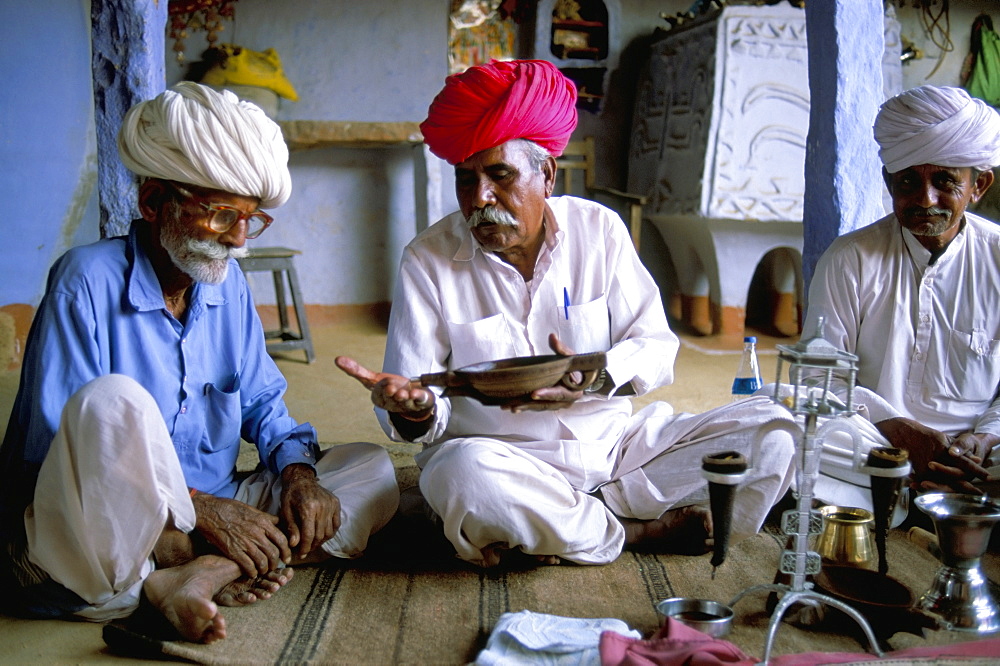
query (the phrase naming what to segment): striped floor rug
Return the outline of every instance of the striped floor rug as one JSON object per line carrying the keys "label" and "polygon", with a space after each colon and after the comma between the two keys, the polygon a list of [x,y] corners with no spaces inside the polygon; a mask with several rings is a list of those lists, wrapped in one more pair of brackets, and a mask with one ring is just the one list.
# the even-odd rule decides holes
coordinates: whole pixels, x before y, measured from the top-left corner
{"label": "striped floor rug", "polygon": [[[365,558],[352,562],[298,570],[292,582],[272,599],[245,608],[224,608],[229,638],[209,646],[159,639],[127,621],[106,626],[105,639],[113,651],[140,658],[164,658],[208,664],[461,664],[473,661],[502,613],[525,610],[569,617],[615,617],[647,636],[659,627],[656,602],[674,596],[704,597],[727,603],[748,587],[772,582],[784,539],[772,529],[734,546],[713,580],[708,555],[696,557],[627,552],[609,566],[515,566],[482,572],[456,560],[432,532],[389,529]],[[821,625],[805,628],[783,621],[778,628],[771,656],[816,651],[863,652],[867,647],[854,626],[830,612]],[[890,573],[919,595],[932,582],[938,561],[894,530],[889,539]],[[770,617],[766,607],[767,591],[746,595],[736,606],[737,617],[728,639],[748,654],[760,658]],[[931,630],[924,636],[899,631],[888,641],[887,649],[967,641],[976,636]]]}

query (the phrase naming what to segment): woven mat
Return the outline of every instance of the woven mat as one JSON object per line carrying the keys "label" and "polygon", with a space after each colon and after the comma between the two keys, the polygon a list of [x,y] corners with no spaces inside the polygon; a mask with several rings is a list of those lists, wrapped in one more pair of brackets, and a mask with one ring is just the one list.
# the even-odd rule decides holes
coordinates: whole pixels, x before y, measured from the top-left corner
{"label": "woven mat", "polygon": [[[660,626],[656,602],[674,596],[704,597],[727,603],[750,586],[772,582],[784,540],[773,527],[734,546],[713,580],[708,555],[697,557],[626,552],[614,563],[602,567],[516,565],[491,571],[477,570],[455,559],[447,543],[425,524],[396,520],[377,539],[363,559],[298,569],[292,582],[271,599],[247,607],[222,609],[228,625],[228,639],[208,646],[160,639],[129,620],[105,626],[105,640],[113,651],[140,658],[165,658],[211,664],[465,664],[475,659],[502,612],[525,610],[570,617],[615,617],[647,636]],[[864,652],[867,647],[857,626],[831,611],[821,625],[805,628],[783,621],[778,627],[771,655],[811,652]],[[939,563],[930,554],[907,541],[904,533],[892,531],[888,542],[890,573],[918,595],[929,587]],[[768,591],[752,592],[738,602],[732,632],[726,637],[749,655],[762,656],[770,615],[766,609]],[[898,631],[884,648],[895,650],[916,646],[956,643],[976,639],[975,635],[928,630],[924,636]],[[997,581],[996,558],[990,554],[986,573]]]}

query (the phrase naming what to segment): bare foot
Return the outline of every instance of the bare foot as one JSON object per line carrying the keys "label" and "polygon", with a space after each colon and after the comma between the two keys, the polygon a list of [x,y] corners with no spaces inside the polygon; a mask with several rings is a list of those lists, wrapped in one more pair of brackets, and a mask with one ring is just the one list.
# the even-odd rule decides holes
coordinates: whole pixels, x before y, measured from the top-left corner
{"label": "bare foot", "polygon": [[225,621],[212,597],[224,586],[240,576],[240,569],[233,561],[214,555],[204,555],[180,566],[156,570],[144,581],[143,592],[149,601],[185,639],[194,642],[210,643],[226,638]]}
{"label": "bare foot", "polygon": [[266,574],[252,578],[244,576],[223,586],[213,599],[218,604],[231,607],[248,605],[260,600],[268,599],[290,581],[294,574],[294,569],[287,567],[282,569],[271,571]]}
{"label": "bare foot", "polygon": [[706,506],[692,505],[666,511],[658,519],[646,521],[627,519],[620,519],[626,531],[626,545],[634,548],[654,550],[661,552],[694,555],[699,555],[710,551],[714,542],[712,538],[713,528],[711,513]]}
{"label": "bare foot", "polygon": [[509,548],[504,547],[495,549],[494,553],[497,559],[493,564],[489,564],[486,566],[495,566],[501,564],[506,567],[513,569],[526,569],[536,567],[540,565],[558,565],[562,563],[562,559],[558,556],[554,555],[532,554],[525,553],[519,548]]}
{"label": "bare foot", "polygon": [[536,555],[532,556],[542,565],[560,565],[562,561],[559,556],[551,555]]}

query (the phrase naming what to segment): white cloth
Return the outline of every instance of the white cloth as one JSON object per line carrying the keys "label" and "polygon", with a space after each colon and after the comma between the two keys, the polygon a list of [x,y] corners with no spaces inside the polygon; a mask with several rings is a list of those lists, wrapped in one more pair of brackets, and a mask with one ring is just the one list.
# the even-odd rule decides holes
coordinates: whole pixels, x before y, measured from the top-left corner
{"label": "white cloth", "polygon": [[[29,559],[55,580],[92,605],[75,614],[96,621],[125,617],[137,608],[143,580],[155,569],[151,554],[170,516],[175,527],[185,533],[194,529],[196,516],[178,459],[157,404],[145,389],[129,377],[111,374],[92,380],[73,396],[64,409],[62,421],[49,452],[41,466],[34,501],[24,513]],[[369,536],[387,523],[396,510],[399,494],[390,460],[385,450],[375,444],[357,443],[335,446],[323,452],[316,465],[320,484],[340,499],[342,525],[334,537],[322,546],[327,553],[339,557],[356,557],[364,550]],[[267,471],[250,476],[238,487],[236,498],[276,515],[280,502],[281,480]]]}
{"label": "white cloth", "polygon": [[516,613],[507,612],[501,615],[488,640],[486,647],[479,653],[474,664],[478,666],[512,666],[516,665],[533,666],[599,666],[601,662],[599,650],[601,632],[612,631],[624,636],[639,639],[642,635],[622,621],[614,618],[569,618],[524,610]]}
{"label": "white cloth", "polygon": [[[814,336],[819,315],[825,317],[824,337],[835,346],[859,357],[858,387],[854,393],[855,408],[872,424],[892,417],[906,417],[951,435],[968,432],[1000,434],[1000,308],[1000,227],[967,211],[965,227],[931,266],[929,252],[891,215],[869,226],[835,239],[818,263],[810,286],[809,305],[803,338]],[[844,456],[825,450],[822,473],[867,487],[856,478],[837,473]],[[866,495],[830,480],[822,481],[826,501],[838,501],[837,493],[850,493],[862,498]],[[864,438],[869,446],[888,446],[888,442],[871,427]],[[831,390],[844,399],[847,387],[837,381]]]}
{"label": "white cloth", "polygon": [[[700,456],[710,451],[753,446],[759,425],[788,414],[766,400],[750,401],[701,415],[674,415],[667,403],[656,403],[634,416],[630,399],[591,394],[564,410],[514,414],[462,397],[441,399],[417,462],[422,468],[420,489],[445,526],[445,531],[463,559],[482,564],[495,564],[498,548],[518,548],[530,554],[556,555],[581,563],[607,563],[619,555],[625,535],[617,516],[654,519],[706,485],[700,474]],[[505,357],[550,354],[547,337],[553,331],[575,352],[607,351],[609,379],[617,389],[629,383],[638,395],[671,382],[678,341],[667,325],[658,288],[641,264],[619,218],[600,204],[568,196],[548,199],[559,228],[549,228],[530,284],[512,267],[479,248],[460,213],[452,214],[418,236],[405,250],[393,306],[383,370],[411,377]],[[769,454],[742,488],[734,534],[755,534],[770,507],[788,487],[792,442],[786,433],[768,434]],[[656,466],[658,477],[643,467],[672,447],[663,459],[677,462]],[[388,435],[400,439],[384,412],[377,410]],[[704,435],[711,439],[683,450],[681,443]],[[592,495],[600,487],[607,506]]]}
{"label": "white cloth", "polygon": [[261,199],[261,208],[275,208],[286,202],[291,193],[291,178],[287,167],[288,151],[279,126],[254,104],[242,101],[230,91],[220,91],[192,82],[181,82],[151,100],[137,104],[126,114],[118,136],[118,151],[123,164],[138,175],[177,181]]}
{"label": "white cloth", "polygon": [[55,580],[94,606],[81,614],[95,620],[127,616],[137,606],[143,580],[154,570],[150,556],[171,515],[176,528],[187,533],[195,526],[195,513],[173,445],[155,400],[136,381],[123,375],[105,375],[86,384],[68,402],[49,451],[40,468],[33,504],[24,512],[29,559]]}
{"label": "white cloth", "polygon": [[874,124],[874,136],[880,147],[880,158],[890,174],[916,165],[931,164],[947,167],[975,167],[983,172],[1000,164],[1000,115],[987,103],[971,96],[961,88],[924,85],[904,92],[886,101],[882,106]]}

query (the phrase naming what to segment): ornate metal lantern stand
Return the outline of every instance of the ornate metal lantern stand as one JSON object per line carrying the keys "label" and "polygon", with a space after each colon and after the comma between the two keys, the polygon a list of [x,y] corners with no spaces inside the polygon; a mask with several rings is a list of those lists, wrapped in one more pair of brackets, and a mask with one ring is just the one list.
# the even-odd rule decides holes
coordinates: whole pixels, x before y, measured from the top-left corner
{"label": "ornate metal lantern stand", "polygon": [[[782,531],[792,539],[793,549],[782,551],[778,570],[792,578],[790,584],[776,582],[752,586],[739,594],[729,604],[731,608],[746,595],[759,591],[776,592],[782,595],[769,623],[762,664],[768,662],[773,641],[785,613],[797,602],[813,600],[841,610],[855,621],[864,631],[872,652],[881,657],[883,653],[866,618],[855,609],[841,601],[816,591],[807,577],[820,573],[821,556],[809,548],[809,537],[822,532],[823,516],[812,508],[815,482],[819,471],[819,455],[823,439],[835,431],[847,432],[854,444],[854,471],[877,476],[903,476],[909,473],[910,465],[888,469],[873,468],[862,462],[860,433],[844,418],[854,414],[852,399],[857,373],[857,356],[839,350],[822,338],[824,322],[822,318],[818,322],[817,336],[790,346],[778,345],[779,355],[773,400],[789,409],[795,420],[774,422],[766,431],[786,430],[799,442],[796,463],[797,505],[782,515]],[[846,405],[836,399],[829,391],[836,375],[847,382]],[[780,394],[783,363],[789,363],[791,394],[783,399]]]}

